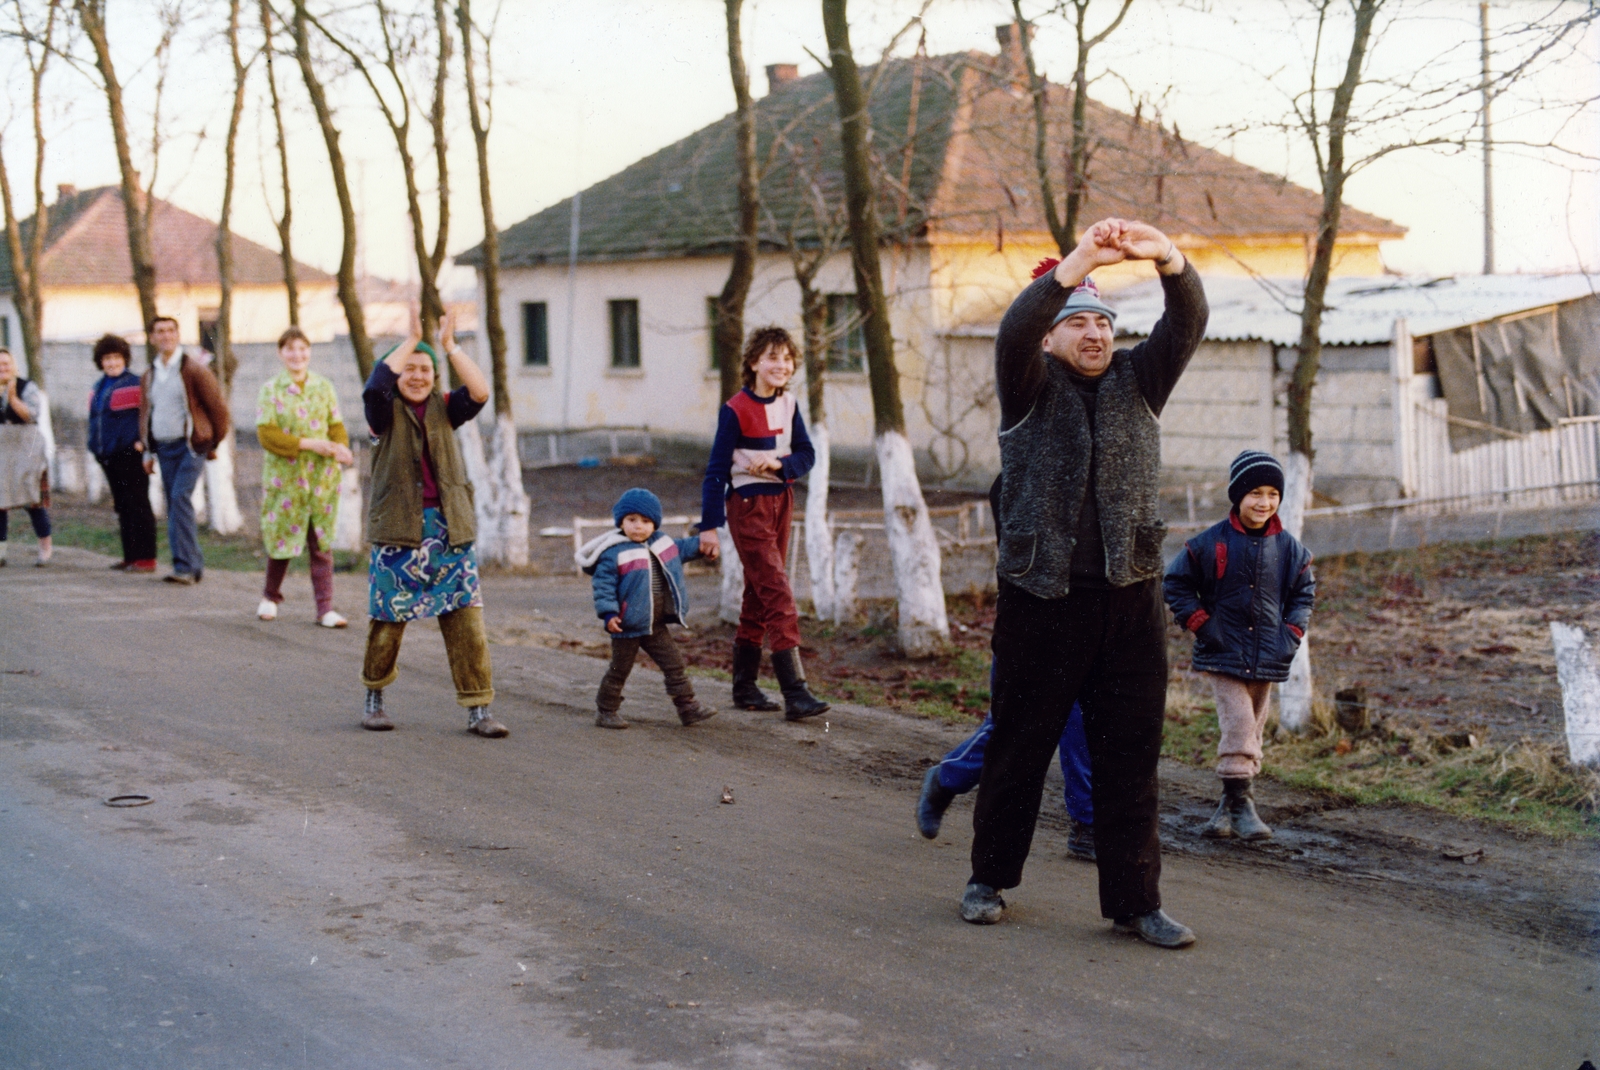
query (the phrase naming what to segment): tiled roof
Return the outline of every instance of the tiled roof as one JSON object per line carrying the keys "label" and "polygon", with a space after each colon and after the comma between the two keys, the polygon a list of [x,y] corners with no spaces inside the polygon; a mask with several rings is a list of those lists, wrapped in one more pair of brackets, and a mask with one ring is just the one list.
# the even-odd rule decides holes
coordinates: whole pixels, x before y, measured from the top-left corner
{"label": "tiled roof", "polygon": [[[45,287],[131,285],[132,273],[122,196],[119,186],[108,186],[66,194],[50,207],[41,274]],[[218,224],[156,198],[151,223],[151,237],[159,284],[215,285],[219,279],[215,247]],[[233,242],[235,284],[245,285],[278,285],[283,281],[280,253],[236,235]],[[0,292],[10,292],[14,286],[9,251],[0,244]],[[303,264],[296,264],[300,283],[329,281],[333,276]],[[21,224],[25,244],[29,239],[35,218],[31,217]]]}
{"label": "tiled roof", "polygon": [[[1046,232],[1032,156],[1032,105],[992,55],[971,52],[889,62],[872,96],[873,148],[881,164],[879,206],[887,236],[909,237],[933,231],[958,234]],[[1186,141],[1159,126],[1090,101],[1089,122],[1096,147],[1083,219],[1115,214],[1145,219],[1177,234],[1218,238],[1309,233],[1314,229],[1320,198],[1309,190]],[[582,191],[579,255],[584,261],[726,254],[736,228],[734,118],[731,114]],[[793,222],[801,239],[815,239],[806,180],[811,176],[841,216],[843,211],[836,110],[826,72],[788,82],[757,102],[758,157],[763,163],[763,244],[778,249],[781,230]],[[570,198],[510,227],[501,236],[502,263],[512,267],[566,261],[572,212]],[[1061,143],[1070,131],[1070,90],[1050,87],[1051,159],[1061,159]],[[1404,227],[1347,207],[1341,230],[1398,239]],[[914,84],[920,85],[906,196],[899,195]],[[463,265],[478,263],[477,247],[455,258]]]}

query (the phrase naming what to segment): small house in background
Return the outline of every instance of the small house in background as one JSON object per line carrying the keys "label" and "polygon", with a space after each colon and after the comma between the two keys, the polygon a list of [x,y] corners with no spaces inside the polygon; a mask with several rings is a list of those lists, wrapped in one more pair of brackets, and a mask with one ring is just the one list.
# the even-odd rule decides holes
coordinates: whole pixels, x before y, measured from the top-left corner
{"label": "small house in background", "polygon": [[[1318,505],[1333,507],[1409,498],[1481,506],[1483,497],[1550,490],[1556,499],[1600,490],[1595,448],[1600,412],[1600,275],[1500,275],[1415,279],[1390,276],[1336,278],[1330,283],[1322,326],[1323,353],[1313,395],[1312,424]],[[1286,387],[1298,356],[1301,280],[1215,278],[1206,280],[1211,312],[1205,339],[1163,412],[1163,459],[1169,482],[1222,480],[1229,460],[1244,447],[1287,452]],[[1119,334],[1129,343],[1147,334],[1162,311],[1158,284],[1138,285],[1117,294]],[[1536,504],[1525,497],[1510,504]]]}
{"label": "small house in background", "polygon": [[[122,194],[119,185],[82,190],[63,184],[49,213],[41,267],[45,385],[58,420],[58,435],[71,436],[96,373],[90,358],[93,341],[106,332],[121,334],[136,346],[134,367],[141,370],[145,330],[132,277]],[[177,319],[185,346],[211,350],[220,299],[216,248],[217,224],[158,198],[153,202],[150,232],[157,273],[157,309]],[[233,394],[234,417],[245,428],[253,427],[255,394],[263,379],[276,371],[275,342],[288,323],[288,305],[280,253],[235,234],[233,242],[235,280],[232,335],[239,364]],[[335,379],[347,404],[360,397],[347,342],[338,345],[347,331],[333,276],[307,265],[296,265],[301,325],[318,350],[319,365],[331,374],[346,363],[351,373]],[[14,281],[9,252],[0,244],[0,338],[20,356],[21,332],[14,300]],[[32,216],[20,225],[26,242],[34,224]]]}
{"label": "small house in background", "polygon": [[[733,119],[731,114],[501,233],[502,300],[513,365],[512,388],[527,460],[561,459],[583,432],[643,429],[662,453],[678,442],[698,457],[709,443],[722,399],[712,338],[713,302],[727,278],[737,222]],[[1032,104],[1021,59],[1006,25],[1000,55],[971,52],[891,61],[878,73],[870,107],[885,246],[884,269],[908,432],[924,479],[955,486],[986,487],[997,465],[991,329],[1042,257],[1056,255],[1038,192]],[[745,318],[747,328],[775,322],[800,335],[800,295],[790,254],[826,254],[815,281],[828,308],[827,413],[839,469],[860,473],[870,454],[873,418],[848,245],[840,243],[844,213],[837,113],[826,73],[800,77],[792,64],[768,68],[769,94],[757,102],[758,156],[763,162],[761,244]],[[1110,215],[1145,219],[1165,229],[1208,280],[1304,272],[1321,199],[1314,192],[1185,140],[1151,116],[1124,113],[1090,100],[1087,106],[1094,152],[1082,224]],[[1380,244],[1405,235],[1394,223],[1351,208],[1336,246],[1335,273],[1369,276],[1382,272]],[[1059,161],[1070,137],[1071,90],[1049,87],[1050,159]],[[1109,293],[1155,276],[1148,263],[1108,269],[1097,277]],[[481,250],[472,249],[456,262],[477,267]]]}

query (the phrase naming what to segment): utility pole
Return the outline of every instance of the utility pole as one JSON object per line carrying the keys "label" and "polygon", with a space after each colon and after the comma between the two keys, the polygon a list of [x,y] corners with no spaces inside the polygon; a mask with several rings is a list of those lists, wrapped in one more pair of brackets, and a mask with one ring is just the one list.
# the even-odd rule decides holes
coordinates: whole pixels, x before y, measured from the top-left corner
{"label": "utility pole", "polygon": [[1494,252],[1494,221],[1491,153],[1492,147],[1490,110],[1492,97],[1491,84],[1489,22],[1489,2],[1482,0],[1479,5],[1480,17],[1482,82],[1481,86],[1482,102],[1481,106],[1483,185],[1483,274],[1491,275],[1495,273]]}

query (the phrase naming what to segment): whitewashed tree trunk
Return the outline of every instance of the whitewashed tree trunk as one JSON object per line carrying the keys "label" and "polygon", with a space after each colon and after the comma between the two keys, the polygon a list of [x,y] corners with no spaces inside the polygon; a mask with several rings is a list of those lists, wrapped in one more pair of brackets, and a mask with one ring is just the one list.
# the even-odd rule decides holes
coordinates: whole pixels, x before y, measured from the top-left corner
{"label": "whitewashed tree trunk", "polygon": [[338,494],[338,509],[331,549],[357,551],[364,549],[363,527],[364,523],[364,513],[359,456],[358,463],[342,469]]}
{"label": "whitewashed tree trunk", "polygon": [[1573,764],[1600,768],[1600,674],[1591,643],[1582,628],[1559,622],[1551,622],[1551,634],[1556,657],[1559,681],[1562,688],[1566,730],[1570,758]]}
{"label": "whitewashed tree trunk", "polygon": [[206,461],[204,479],[211,505],[210,514],[210,524],[213,530],[220,534],[234,534],[244,527],[243,517],[238,502],[235,481],[235,464],[234,435],[231,431],[216,447],[216,460]]}
{"label": "whitewashed tree trunk", "polygon": [[811,599],[815,616],[822,620],[834,619],[835,613],[833,540],[828,518],[828,501],[831,460],[829,432],[825,423],[817,423],[808,429],[815,452],[815,461],[808,478],[806,504],[804,514],[805,547],[811,588]]}
{"label": "whitewashed tree trunk", "polygon": [[[1279,723],[1284,729],[1298,733],[1305,731],[1311,724],[1313,685],[1309,634],[1302,641],[1291,664],[1288,679],[1279,685]],[[1312,498],[1313,472],[1310,458],[1300,452],[1291,452],[1285,467],[1285,489],[1278,517],[1285,530],[1297,538],[1301,537],[1306,513]]]}
{"label": "whitewashed tree trunk", "polygon": [[724,622],[736,625],[740,618],[745,583],[742,565],[728,527],[724,525],[717,530],[720,552],[720,571],[721,579],[719,617]]}
{"label": "whitewashed tree trunk", "polygon": [[103,500],[109,489],[104,473],[99,464],[91,455],[85,455],[85,491],[88,502],[92,504],[96,504]]}
{"label": "whitewashed tree trunk", "polygon": [[833,551],[834,622],[839,625],[846,625],[856,617],[858,606],[858,587],[860,552],[865,539],[858,531],[846,530],[838,534]]}
{"label": "whitewashed tree trunk", "polygon": [[164,520],[166,515],[166,503],[159,462],[155,462],[149,475],[148,488],[148,495],[154,517],[158,520]]}
{"label": "whitewashed tree trunk", "polygon": [[[206,480],[202,478],[197,480],[191,499],[197,528],[207,523],[209,513]],[[159,463],[156,471],[159,471]]]}
{"label": "whitewashed tree trunk", "polygon": [[476,532],[475,549],[479,562],[499,560],[499,545],[495,504],[492,500],[492,488],[481,433],[476,420],[469,420],[456,431],[457,442],[467,470],[467,476],[474,489]]}
{"label": "whitewashed tree trunk", "polygon": [[940,550],[915,470],[913,450],[903,433],[889,431],[876,436],[875,451],[881,475],[885,523],[896,587],[899,615],[899,645],[904,656],[915,658],[933,656],[948,640],[948,626],[942,582]]}
{"label": "whitewashed tree trunk", "polygon": [[524,566],[529,562],[529,526],[531,502],[523,487],[517,431],[514,420],[510,415],[496,417],[487,452],[487,485],[494,514],[492,520],[496,528],[497,561],[505,565]]}

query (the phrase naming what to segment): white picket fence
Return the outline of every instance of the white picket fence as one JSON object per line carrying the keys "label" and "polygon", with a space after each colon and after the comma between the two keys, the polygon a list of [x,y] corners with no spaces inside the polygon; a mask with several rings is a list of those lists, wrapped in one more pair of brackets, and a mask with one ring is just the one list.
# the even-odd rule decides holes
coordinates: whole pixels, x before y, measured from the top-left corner
{"label": "white picket fence", "polygon": [[1563,421],[1556,427],[1457,451],[1450,449],[1447,403],[1443,398],[1416,402],[1404,448],[1410,452],[1406,465],[1414,480],[1411,498],[1448,504],[1451,510],[1471,509],[1512,499],[1518,507],[1536,507],[1592,498],[1600,494],[1600,417],[1581,417]]}

